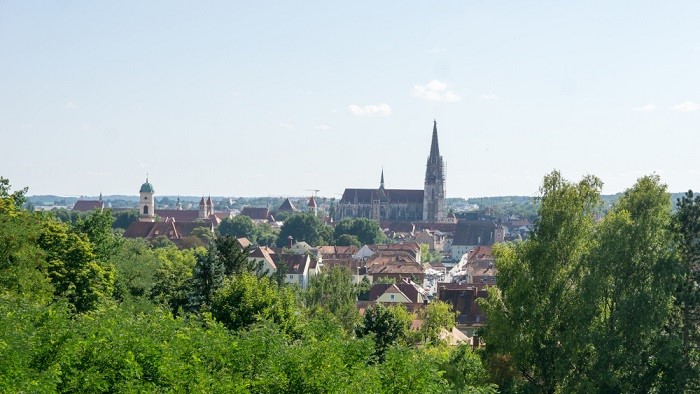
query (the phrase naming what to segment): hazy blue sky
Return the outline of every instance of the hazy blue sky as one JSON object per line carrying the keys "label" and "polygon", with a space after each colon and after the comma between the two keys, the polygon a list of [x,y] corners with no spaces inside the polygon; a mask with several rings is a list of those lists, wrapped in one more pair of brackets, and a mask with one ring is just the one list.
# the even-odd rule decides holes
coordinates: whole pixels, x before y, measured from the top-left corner
{"label": "hazy blue sky", "polygon": [[605,181],[605,194],[625,190],[641,175],[656,172],[673,192],[700,188],[700,1],[569,1],[341,2],[204,2],[0,1],[0,173],[17,186],[30,186],[30,194],[136,194],[147,171],[158,195],[306,195],[311,188],[330,198],[347,187],[377,187],[383,165],[388,188],[422,188],[433,120],[437,118],[441,151],[447,164],[447,196],[536,195],[542,176],[556,167],[572,180],[593,172]]}

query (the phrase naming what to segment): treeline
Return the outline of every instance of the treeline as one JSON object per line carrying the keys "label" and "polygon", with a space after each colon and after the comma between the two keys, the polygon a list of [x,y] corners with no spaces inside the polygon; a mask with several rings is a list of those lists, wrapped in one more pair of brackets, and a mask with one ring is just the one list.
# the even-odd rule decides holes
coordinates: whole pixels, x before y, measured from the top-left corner
{"label": "treeline", "polygon": [[[169,245],[154,246],[137,239],[124,239],[113,228],[114,217],[106,210],[63,222],[50,214],[23,210],[26,189],[12,192],[8,181],[0,177],[0,392],[203,392],[306,393],[341,392],[401,393],[418,392],[495,392],[478,355],[467,346],[447,347],[440,334],[454,325],[454,316],[446,304],[433,303],[416,317],[401,307],[370,307],[362,317],[355,308],[355,299],[361,288],[352,285],[347,271],[335,270],[314,277],[306,290],[284,284],[284,276],[259,273],[259,266],[250,263],[232,236],[216,236],[206,246],[181,250]],[[424,322],[420,330],[411,330],[411,321],[419,316]]]}
{"label": "treeline", "polygon": [[644,177],[619,197],[602,220],[596,221],[596,214],[603,203],[600,194],[602,182],[593,176],[586,177],[577,183],[568,182],[556,171],[544,177],[535,229],[527,241],[495,247],[496,264],[498,268],[497,288],[489,288],[489,297],[481,304],[489,318],[482,332],[486,345],[483,357],[492,378],[504,392],[677,393],[700,391],[699,357],[700,253],[700,198],[689,192],[677,202],[677,211],[673,213],[668,192],[657,176]]}
{"label": "treeline", "polygon": [[378,244],[388,242],[387,238],[376,221],[364,218],[346,218],[331,226],[312,213],[297,212],[288,216],[280,229],[276,229],[265,223],[256,224],[249,218],[241,215],[231,218],[224,219],[217,229],[218,235],[229,235],[235,237],[246,237],[254,244],[258,245],[286,247],[290,236],[295,242],[303,241],[312,246],[327,245],[350,246],[361,246],[365,244]]}

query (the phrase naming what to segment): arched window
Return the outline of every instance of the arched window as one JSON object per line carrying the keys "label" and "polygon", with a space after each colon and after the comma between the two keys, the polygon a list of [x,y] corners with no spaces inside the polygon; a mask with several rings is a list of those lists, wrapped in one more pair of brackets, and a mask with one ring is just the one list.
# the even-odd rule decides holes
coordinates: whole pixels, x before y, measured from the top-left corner
{"label": "arched window", "polygon": [[148,205],[144,205],[143,212],[144,215],[148,215]]}

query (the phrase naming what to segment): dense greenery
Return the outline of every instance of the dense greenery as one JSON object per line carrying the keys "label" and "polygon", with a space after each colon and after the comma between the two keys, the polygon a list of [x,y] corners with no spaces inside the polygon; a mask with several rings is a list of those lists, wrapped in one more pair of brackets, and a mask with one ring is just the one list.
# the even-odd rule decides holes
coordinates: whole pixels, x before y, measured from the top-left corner
{"label": "dense greenery", "polygon": [[0,189],[0,376],[0,392],[236,392],[275,393],[369,392],[376,393],[449,392],[495,392],[478,357],[467,347],[451,348],[442,343],[421,340],[425,335],[408,333],[406,323],[414,317],[403,309],[393,307],[391,315],[401,317],[401,329],[392,335],[362,319],[355,307],[355,298],[366,286],[352,286],[349,273],[338,268],[314,277],[305,291],[259,273],[233,237],[217,237],[203,246],[180,250],[166,242],[153,243],[122,238],[110,211],[89,213],[62,221],[53,215],[23,210],[24,190],[11,193],[9,181],[3,180]]}
{"label": "dense greenery", "polygon": [[483,303],[488,319],[484,332],[486,343],[485,356],[494,379],[504,391],[523,392],[682,392],[698,390],[697,306],[698,302],[697,263],[699,255],[697,250],[699,207],[692,194],[679,203],[680,211],[673,217],[668,194],[657,176],[643,177],[617,200],[603,220],[596,222],[593,214],[602,204],[599,194],[602,184],[596,177],[588,176],[576,184],[565,181],[557,171],[545,177],[539,202],[539,219],[531,237],[524,242],[499,246],[495,250],[498,273],[497,288],[490,289],[488,300]]}

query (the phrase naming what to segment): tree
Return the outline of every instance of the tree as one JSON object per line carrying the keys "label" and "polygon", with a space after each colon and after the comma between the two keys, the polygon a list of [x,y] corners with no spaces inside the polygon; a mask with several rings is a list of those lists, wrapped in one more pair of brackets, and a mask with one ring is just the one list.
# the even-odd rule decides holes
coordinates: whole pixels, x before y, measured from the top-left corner
{"label": "tree", "polygon": [[227,278],[224,285],[214,296],[211,310],[214,318],[225,325],[229,329],[235,331],[240,330],[260,321],[268,320],[273,322],[289,335],[297,337],[299,326],[299,306],[292,290],[285,287],[279,288],[277,284],[266,278],[259,278],[251,273],[244,272],[237,276]]}
{"label": "tree", "polygon": [[673,219],[674,229],[676,236],[676,246],[679,262],[679,278],[678,285],[674,292],[676,303],[680,316],[677,329],[682,339],[682,362],[679,368],[682,378],[689,384],[685,387],[680,387],[681,390],[696,391],[700,390],[700,289],[699,285],[700,279],[700,196],[695,195],[691,189],[683,197],[678,199],[677,204],[678,209]]}
{"label": "tree", "polygon": [[27,200],[26,196],[25,196],[28,190],[28,187],[18,190],[10,193],[11,186],[8,179],[0,176],[0,198],[4,199],[6,198],[12,201],[16,208],[21,208],[25,204]]}
{"label": "tree", "polygon": [[313,246],[320,245],[328,242],[332,236],[331,228],[314,215],[309,213],[294,213],[285,220],[277,239],[277,246],[282,247],[286,246],[290,235],[295,241],[304,241]]}
{"label": "tree", "polygon": [[452,310],[452,306],[450,304],[440,301],[435,301],[430,303],[418,313],[418,318],[424,321],[419,332],[421,341],[425,341],[435,344],[440,342],[440,334],[442,330],[450,331],[454,326],[457,313]]}
{"label": "tree", "polygon": [[357,236],[348,234],[343,234],[338,238],[336,240],[336,245],[341,246],[352,246],[361,247],[362,245]]}
{"label": "tree", "polygon": [[84,217],[78,219],[73,228],[74,230],[86,234],[93,246],[93,250],[100,261],[109,261],[120,246],[121,238],[115,236],[112,226],[114,219],[109,211],[103,211],[93,210]]}
{"label": "tree", "polygon": [[304,295],[306,306],[313,310],[320,308],[327,310],[337,318],[348,332],[352,332],[359,318],[358,312],[356,307],[357,291],[355,287],[352,283],[352,277],[350,271],[345,267],[333,267],[327,272],[321,273],[310,278],[308,287]]}
{"label": "tree", "polygon": [[193,272],[190,289],[189,304],[189,309],[193,311],[199,310],[204,306],[210,307],[215,292],[222,286],[225,275],[225,268],[219,257],[219,255],[214,244],[210,244],[204,253],[200,251],[196,252],[195,257],[196,261]]}
{"label": "tree", "polygon": [[577,352],[579,340],[589,321],[580,315],[580,301],[577,289],[581,282],[581,269],[590,253],[594,230],[593,214],[600,202],[599,195],[602,184],[596,177],[586,176],[577,184],[566,182],[556,170],[545,177],[541,189],[539,217],[530,239],[516,244],[500,244],[493,248],[499,273],[497,280],[498,288],[490,288],[488,299],[481,304],[488,316],[484,331],[486,346],[486,359],[492,359],[507,355],[522,380],[521,382],[530,389],[550,393],[561,389],[560,384],[571,377],[581,354]]}
{"label": "tree", "polygon": [[242,248],[235,237],[229,236],[216,237],[215,245],[220,259],[224,265],[225,269],[225,273],[227,276],[240,274],[243,272],[251,272],[264,276],[267,272],[259,272],[262,264],[255,263],[248,260],[248,256],[249,252],[248,248]]}
{"label": "tree", "polygon": [[340,240],[341,236],[345,234],[355,236],[361,244],[376,244],[385,243],[387,239],[380,227],[377,221],[365,218],[346,218],[336,224],[334,232],[334,237],[337,243]]}
{"label": "tree", "polygon": [[114,283],[114,274],[111,266],[97,261],[91,244],[85,235],[71,232],[66,225],[52,220],[47,220],[37,243],[47,253],[47,272],[57,296],[65,296],[78,313],[95,309],[98,304],[112,295]]}
{"label": "tree", "polygon": [[110,259],[115,269],[115,286],[114,297],[120,300],[124,300],[128,298],[135,297],[141,298],[150,296],[154,282],[154,274],[159,266],[159,261],[155,253],[144,239],[123,239],[119,246],[113,253]]}
{"label": "tree", "polygon": [[601,392],[624,392],[677,391],[681,389],[673,381],[678,369],[668,361],[681,359],[681,353],[665,330],[671,319],[677,264],[672,255],[672,237],[670,232],[671,210],[669,195],[657,176],[647,176],[639,179],[633,187],[625,191],[599,226],[596,236],[596,246],[591,257],[590,272],[584,271],[586,276],[581,297],[590,312],[579,314],[592,321],[586,331],[591,334],[590,343],[595,345],[595,352],[587,355],[586,359],[593,361],[590,374],[592,386],[585,386],[586,382],[579,382],[579,388]]}
{"label": "tree", "polygon": [[199,239],[206,245],[214,241],[215,235],[210,228],[206,227],[195,227],[192,231],[190,235]]}
{"label": "tree", "polygon": [[[158,261],[158,266],[153,274],[154,280],[150,295],[151,299],[160,304],[168,305],[173,315],[177,314],[179,309],[187,307],[189,295],[191,291],[190,282],[193,276],[193,271],[196,264],[195,249],[180,250],[174,246],[155,249],[154,253]],[[199,253],[206,253],[206,251],[199,251]]]}
{"label": "tree", "polygon": [[376,304],[366,309],[362,324],[356,330],[357,336],[361,338],[370,335],[374,335],[375,347],[375,354],[380,362],[384,361],[386,351],[390,346],[404,343],[408,335],[412,317],[402,305],[387,307],[381,304]]}
{"label": "tree", "polygon": [[111,211],[114,218],[113,228],[120,228],[125,230],[134,222],[138,220],[139,214],[137,209],[128,209],[130,210]]}
{"label": "tree", "polygon": [[248,216],[239,215],[232,218],[225,218],[220,224],[217,230],[221,236],[230,236],[238,238],[244,237],[249,239],[252,243],[256,242],[256,229],[254,223]]}

